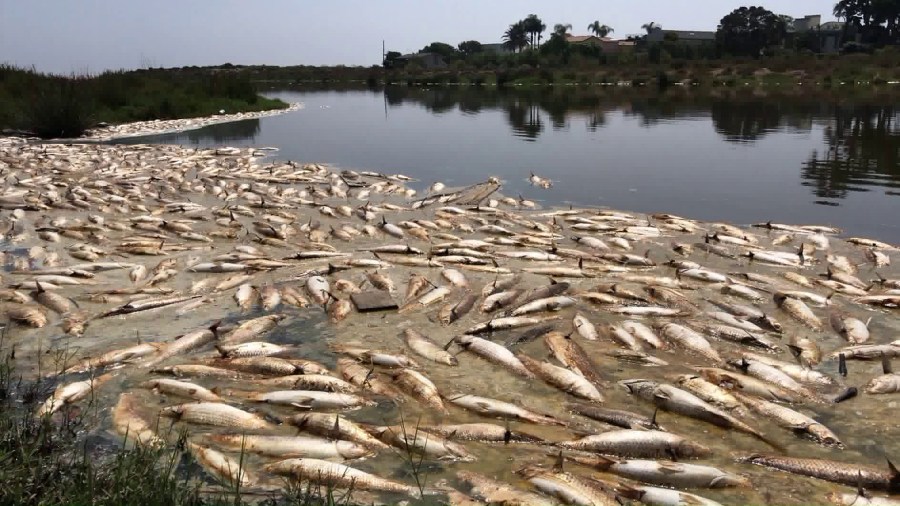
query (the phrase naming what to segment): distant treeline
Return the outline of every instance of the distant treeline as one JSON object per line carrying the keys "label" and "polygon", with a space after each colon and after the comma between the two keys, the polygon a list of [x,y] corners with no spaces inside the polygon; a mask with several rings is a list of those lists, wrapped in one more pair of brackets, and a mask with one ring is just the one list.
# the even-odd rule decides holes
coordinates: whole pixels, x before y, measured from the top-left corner
{"label": "distant treeline", "polygon": [[98,123],[118,123],[159,119],[171,119],[211,115],[223,110],[227,113],[254,111],[287,107],[285,103],[259,96],[249,75],[215,70],[150,69],[130,71],[112,71],[94,76],[58,76],[2,65],[0,69],[0,129],[25,132],[46,138],[77,137]]}
{"label": "distant treeline", "polygon": [[861,83],[880,84],[900,80],[900,47],[888,47],[866,54],[815,54],[784,52],[758,58],[748,57],[732,57],[725,59],[706,59],[672,50],[668,59],[654,60],[651,53],[615,54],[592,53],[590,47],[571,53],[565,61],[533,51],[518,53],[482,53],[470,59],[454,61],[442,68],[427,68],[411,64],[401,68],[331,66],[327,67],[302,66],[228,65],[215,68],[249,76],[254,81],[269,82],[276,87],[281,83],[323,83],[335,86],[347,82],[364,82],[373,87],[385,84],[399,84],[415,86],[439,84],[506,85],[589,84],[612,83],[651,84],[660,83],[664,85],[681,82],[704,86],[771,85],[794,85],[801,82],[805,85],[835,86]]}

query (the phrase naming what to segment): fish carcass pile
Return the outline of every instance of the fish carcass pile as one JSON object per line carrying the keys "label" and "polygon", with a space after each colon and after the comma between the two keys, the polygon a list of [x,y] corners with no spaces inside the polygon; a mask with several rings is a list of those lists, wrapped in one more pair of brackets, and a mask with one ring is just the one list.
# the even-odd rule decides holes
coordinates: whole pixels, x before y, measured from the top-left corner
{"label": "fish carcass pile", "polygon": [[896,247],[873,239],[849,237],[831,227],[767,223],[743,228],[664,214],[646,215],[599,209],[539,209],[529,200],[500,197],[496,179],[461,192],[435,185],[416,196],[409,178],[277,161],[261,150],[136,146],[39,144],[0,140],[5,268],[2,307],[9,320],[2,351],[15,350],[17,373],[58,383],[35,416],[53,417],[97,403],[105,416],[95,432],[129,443],[170,445],[186,430],[184,449],[217,482],[247,491],[276,489],[294,481],[390,500],[404,496],[454,504],[898,504],[900,474],[887,460],[900,454],[897,423],[900,377],[890,366],[900,354],[900,275]]}

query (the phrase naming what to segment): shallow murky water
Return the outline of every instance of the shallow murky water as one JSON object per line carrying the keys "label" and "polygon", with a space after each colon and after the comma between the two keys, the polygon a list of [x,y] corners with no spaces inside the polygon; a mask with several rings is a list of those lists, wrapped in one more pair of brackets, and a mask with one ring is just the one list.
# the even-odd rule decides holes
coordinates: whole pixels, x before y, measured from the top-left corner
{"label": "shallow murky water", "polygon": [[[554,441],[564,441],[611,428],[569,412],[564,405],[577,399],[535,380],[521,378],[468,352],[458,353],[458,367],[435,364],[413,354],[401,339],[401,330],[412,327],[442,345],[476,323],[492,318],[476,308],[451,326],[442,326],[435,316],[445,300],[417,312],[361,314],[354,312],[342,323],[331,323],[320,307],[297,308],[282,306],[274,311],[287,317],[261,340],[296,347],[290,356],[315,360],[334,370],[336,357],[329,344],[356,344],[385,352],[406,353],[422,364],[422,371],[446,397],[458,391],[515,403],[563,419],[569,427],[547,427],[513,421],[510,427]],[[3,347],[16,347],[18,372],[30,377],[62,369],[64,363],[144,341],[164,342],[223,318],[225,326],[264,314],[260,308],[240,313],[229,291],[208,295],[209,303],[179,316],[173,307],[92,321],[83,337],[65,337],[54,323],[40,330],[12,326]],[[883,466],[886,458],[900,458],[900,430],[894,420],[898,412],[899,395],[862,394],[841,404],[811,403],[796,408],[831,428],[843,441],[847,449],[826,448],[799,437],[760,416],[747,419],[791,455]],[[693,491],[724,504],[823,504],[827,491],[853,491],[846,487],[734,462],[734,455],[774,450],[752,437],[662,411],[657,418],[663,427],[713,448],[714,456],[701,462],[750,477],[754,488]],[[349,465],[412,484],[417,473],[427,486],[458,485],[454,472],[468,469],[526,488],[531,488],[513,472],[530,463],[553,464],[555,450],[546,445],[464,443],[477,458],[476,463],[425,461],[418,473],[411,471],[417,464],[401,451],[386,451]],[[576,337],[606,381],[604,405],[651,415],[653,406],[629,395],[616,381],[642,377],[670,383],[674,375],[693,371],[691,367],[712,365],[695,355],[676,349],[651,352],[671,365],[652,368],[616,360],[602,352],[618,348],[608,337],[592,342]],[[131,391],[140,399],[140,416],[155,421],[160,408],[183,402],[180,398],[160,396],[138,385],[156,375],[139,366],[127,365],[117,370],[115,378],[97,390],[91,404],[99,421],[96,438],[100,446],[120,441],[113,433],[107,413],[122,392]],[[345,413],[351,420],[378,425],[404,424],[410,432],[418,425],[488,421],[504,424],[449,405],[449,416],[441,417],[408,398],[399,403],[377,397],[378,405]],[[827,326],[828,308],[812,308],[825,323],[827,330],[817,333],[800,325],[776,308],[769,296],[760,307],[785,325],[783,336],[769,335],[781,344],[780,359],[792,361],[785,344],[798,333],[814,339],[825,355],[848,344]],[[852,298],[837,293],[833,305],[864,321],[870,318],[871,343],[889,343],[900,335],[899,310],[873,309],[852,302]],[[661,265],[647,269],[633,269],[636,274],[674,276],[674,270],[661,264],[674,256],[669,243],[702,243],[702,234],[669,233],[639,242],[636,249]],[[126,300],[112,295],[103,303],[87,301],[82,295],[99,289],[131,286],[126,269],[98,273],[97,284],[64,289],[88,312],[95,313]],[[180,260],[179,274],[165,285],[183,292],[195,281],[210,276],[224,279],[231,275],[190,273],[183,270],[191,256],[205,259],[229,250],[234,242],[218,239],[207,248],[170,254]],[[779,278],[784,269],[742,259],[726,259],[696,251],[687,258],[719,273],[752,272]],[[290,407],[257,406],[226,394],[230,390],[256,390],[252,381],[195,378],[196,383],[219,390],[232,403],[282,417],[299,411]],[[848,386],[862,387],[882,367],[876,362],[849,361],[849,377],[840,380],[836,361],[824,359],[816,368]],[[580,299],[576,307],[556,312],[558,330],[569,332],[576,309],[599,327],[626,319]],[[270,283],[302,289],[303,281],[294,276],[329,262],[316,260],[253,275],[254,286]],[[843,254],[859,265],[859,279],[876,280],[875,268],[864,260],[864,250],[832,237],[830,254]],[[747,303],[720,293],[721,285],[684,280],[692,289],[684,292],[705,310],[713,308],[702,300],[710,298]],[[397,266],[380,271],[396,283],[400,299],[410,272],[420,272],[438,284],[440,270]],[[301,224],[311,216],[326,227],[344,222],[361,223],[356,218],[339,220],[322,216],[309,208],[291,209]],[[592,279],[568,279],[571,294],[590,290],[601,282],[621,280],[615,273]],[[332,244],[347,252],[378,244],[403,242],[384,237]],[[194,353],[175,357],[164,364],[194,363],[218,355],[210,345]],[[515,349],[539,360],[549,355],[541,338],[518,345]],[[476,292],[497,276],[462,268]],[[432,217],[433,209],[389,214],[391,222]],[[227,431],[175,423],[173,427],[203,441],[202,434]],[[815,263],[801,270],[811,280],[825,271],[824,252],[817,252]],[[747,350],[738,345],[710,339],[725,359]],[[878,269],[877,275],[893,279],[900,277],[897,251],[887,251],[895,265]],[[548,283],[548,277],[525,273],[519,287],[528,288]],[[353,269],[330,276],[359,283],[366,277],[363,269]],[[780,233],[748,228],[764,248]],[[517,260],[500,261],[514,272],[540,263]],[[266,246],[269,257],[279,259],[295,253],[292,249]],[[520,330],[496,332],[488,337],[498,343],[524,332]],[[665,321],[683,322],[702,315],[674,318],[637,318],[648,324]],[[153,267],[162,257],[130,257],[126,260]],[[252,472],[269,460],[249,455],[245,461]],[[199,221],[194,230],[206,234],[217,227],[214,221]],[[217,205],[210,195],[193,195],[191,200],[206,205]],[[825,287],[804,289],[784,281],[782,286],[827,295]],[[26,241],[8,248],[8,256],[37,242]],[[274,430],[276,434],[293,435],[297,430],[282,426]],[[87,217],[88,212],[64,211],[71,219]],[[165,434],[171,421],[159,418],[159,432]],[[409,245],[427,248],[427,242],[409,238]],[[641,285],[625,282],[621,286],[640,292]],[[463,293],[457,289],[446,300],[457,301]],[[65,377],[65,382],[86,378],[84,374]],[[489,236],[476,232],[465,237],[485,239]],[[838,393],[838,388],[821,392],[827,397]],[[513,211],[534,218],[538,212]],[[568,471],[588,473],[571,464]],[[238,217],[248,228],[253,219]],[[571,236],[574,230],[562,230],[561,235]],[[51,209],[49,216],[65,214]],[[797,247],[796,241],[781,250]]]}

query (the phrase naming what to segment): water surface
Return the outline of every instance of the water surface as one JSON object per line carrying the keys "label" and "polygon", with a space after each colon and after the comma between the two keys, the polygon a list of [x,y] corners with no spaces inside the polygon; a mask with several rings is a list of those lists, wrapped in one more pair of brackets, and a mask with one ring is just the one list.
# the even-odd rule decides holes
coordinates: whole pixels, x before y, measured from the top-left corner
{"label": "water surface", "polygon": [[[795,90],[787,96],[741,90],[698,92],[680,88],[663,93],[584,86],[502,90],[494,88],[395,88],[349,91],[277,91],[270,94],[286,101],[305,103],[305,109],[285,115],[212,126],[195,131],[132,139],[125,142],[163,142],[202,146],[227,145],[277,146],[283,159],[326,162],[345,168],[402,173],[421,179],[420,190],[438,180],[454,185],[473,184],[493,174],[505,180],[504,194],[536,200],[545,205],[606,206],[646,213],[669,212],[700,219],[744,224],[768,221],[829,224],[841,227],[850,235],[865,235],[900,243],[900,224],[894,218],[900,210],[900,114],[891,93],[840,96]],[[530,186],[526,179],[532,171],[555,181],[551,190]]]}

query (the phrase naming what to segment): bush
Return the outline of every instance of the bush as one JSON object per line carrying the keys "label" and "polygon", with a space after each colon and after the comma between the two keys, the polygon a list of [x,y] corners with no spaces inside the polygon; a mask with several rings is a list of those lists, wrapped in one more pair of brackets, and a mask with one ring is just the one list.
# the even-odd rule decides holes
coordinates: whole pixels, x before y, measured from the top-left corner
{"label": "bush", "polygon": [[79,92],[77,80],[54,79],[34,96],[27,112],[27,129],[42,138],[72,138],[81,136],[91,125],[88,115],[89,107],[83,93]]}

